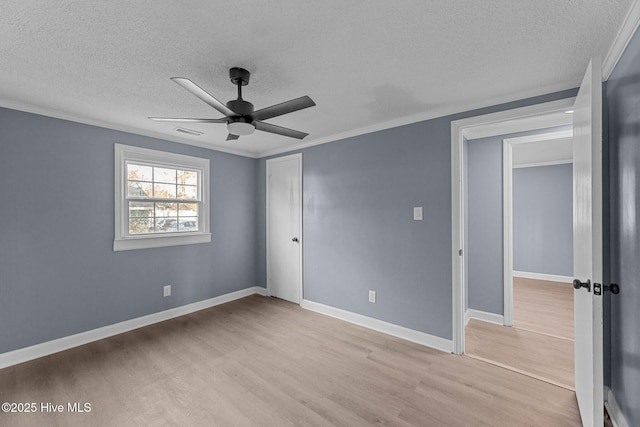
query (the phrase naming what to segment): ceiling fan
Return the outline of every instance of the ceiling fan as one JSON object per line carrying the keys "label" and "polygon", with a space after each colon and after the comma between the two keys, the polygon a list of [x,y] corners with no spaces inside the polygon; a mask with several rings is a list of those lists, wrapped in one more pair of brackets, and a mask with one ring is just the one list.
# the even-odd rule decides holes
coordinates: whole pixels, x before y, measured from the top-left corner
{"label": "ceiling fan", "polygon": [[237,86],[238,95],[237,99],[228,101],[226,105],[219,101],[187,78],[179,77],[171,77],[173,81],[224,115],[224,117],[219,119],[189,118],[148,117],[152,120],[159,121],[197,123],[225,123],[229,134],[225,140],[237,140],[240,136],[251,135],[256,129],[262,131],[299,139],[305,138],[308,134],[303,132],[263,122],[265,120],[317,105],[309,96],[304,96],[255,111],[252,103],[245,101],[242,97],[242,87],[249,84],[250,72],[242,68],[234,67],[229,70],[231,82]]}

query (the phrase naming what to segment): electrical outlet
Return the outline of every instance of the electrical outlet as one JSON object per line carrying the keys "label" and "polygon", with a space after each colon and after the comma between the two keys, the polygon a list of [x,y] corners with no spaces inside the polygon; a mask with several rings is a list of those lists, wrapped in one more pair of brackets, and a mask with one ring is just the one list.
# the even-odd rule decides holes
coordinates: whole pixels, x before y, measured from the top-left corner
{"label": "electrical outlet", "polygon": [[372,303],[376,303],[376,291],[370,290],[369,291],[369,302]]}
{"label": "electrical outlet", "polygon": [[166,297],[170,296],[171,294],[171,285],[165,285],[163,288],[163,296]]}

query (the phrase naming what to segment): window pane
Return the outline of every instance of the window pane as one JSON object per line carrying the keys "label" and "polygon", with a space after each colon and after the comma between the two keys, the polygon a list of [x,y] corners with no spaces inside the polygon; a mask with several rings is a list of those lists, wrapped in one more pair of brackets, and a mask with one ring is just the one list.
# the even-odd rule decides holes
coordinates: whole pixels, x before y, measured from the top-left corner
{"label": "window pane", "polygon": [[152,198],[152,184],[150,183],[141,182],[133,181],[128,181],[128,188],[127,197],[135,197]]}
{"label": "window pane", "polygon": [[167,198],[176,198],[176,185],[166,184],[154,184],[154,198],[158,199]]}
{"label": "window pane", "polygon": [[162,168],[158,167],[154,167],[154,182],[159,183],[157,182],[164,183],[171,183],[176,184],[176,170],[174,169]]}
{"label": "window pane", "polygon": [[166,218],[156,218],[156,232],[173,232],[177,231],[178,226],[178,222],[177,217],[170,217]]}
{"label": "window pane", "polygon": [[198,177],[198,172],[194,171],[178,170],[177,173],[177,183],[184,185],[197,185]]}
{"label": "window pane", "polygon": [[129,202],[129,218],[138,218],[142,217],[147,218],[154,216],[154,202]]}
{"label": "window pane", "polygon": [[151,182],[153,179],[152,170],[152,166],[147,166],[132,164],[127,164],[127,172],[128,180],[139,181],[146,181]]}
{"label": "window pane", "polygon": [[129,218],[129,234],[138,234],[153,233],[154,231],[153,224],[153,218]]}
{"label": "window pane", "polygon": [[160,202],[155,204],[155,217],[177,217],[177,203],[162,203]]}
{"label": "window pane", "polygon": [[194,218],[180,218],[178,225],[179,227],[178,231],[198,231],[198,226],[197,217],[192,217]]}
{"label": "window pane", "polygon": [[178,193],[177,192],[177,197],[181,199],[190,199],[197,200],[197,186],[183,185],[178,185],[177,189]]}
{"label": "window pane", "polygon": [[181,218],[184,217],[197,217],[198,215],[198,204],[196,203],[180,203],[179,206],[179,215]]}

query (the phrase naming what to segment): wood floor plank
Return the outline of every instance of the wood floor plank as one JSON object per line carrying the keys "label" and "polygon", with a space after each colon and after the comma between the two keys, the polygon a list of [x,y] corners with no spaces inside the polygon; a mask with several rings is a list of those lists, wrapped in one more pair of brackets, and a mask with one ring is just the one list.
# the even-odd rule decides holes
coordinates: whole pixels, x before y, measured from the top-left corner
{"label": "wood floor plank", "polygon": [[571,284],[520,278],[514,277],[514,327],[505,327],[475,320],[470,321],[465,330],[465,352],[472,357],[520,372],[570,389],[574,389],[573,344],[573,289]]}
{"label": "wood floor plank", "polygon": [[573,284],[513,277],[513,326],[519,328],[572,340],[574,339],[573,310]]}
{"label": "wood floor plank", "polygon": [[574,389],[573,348],[573,342],[567,340],[509,327],[492,324],[472,319],[466,328],[466,337],[465,352],[470,355],[477,356],[483,359],[494,361],[504,366],[512,367],[521,372],[530,373],[536,377],[547,379],[560,384],[570,389]]}
{"label": "wood floor plank", "polygon": [[50,425],[55,426],[189,425],[238,426],[350,426],[383,425],[403,427],[433,425],[463,426],[502,425],[579,425],[580,421],[574,394],[567,390],[469,358],[447,354],[321,315],[277,299],[253,296],[89,344],[19,365],[0,370],[0,402],[91,402],[91,413],[46,413],[22,414],[0,413],[0,426]]}

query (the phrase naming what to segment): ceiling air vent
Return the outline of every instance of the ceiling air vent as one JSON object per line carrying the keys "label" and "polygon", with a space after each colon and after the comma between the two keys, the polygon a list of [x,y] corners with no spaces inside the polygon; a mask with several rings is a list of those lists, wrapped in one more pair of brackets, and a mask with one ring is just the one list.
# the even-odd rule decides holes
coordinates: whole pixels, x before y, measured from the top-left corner
{"label": "ceiling air vent", "polygon": [[199,136],[203,134],[203,132],[198,131],[190,129],[180,127],[176,127],[175,130],[175,131],[190,135],[195,136]]}

